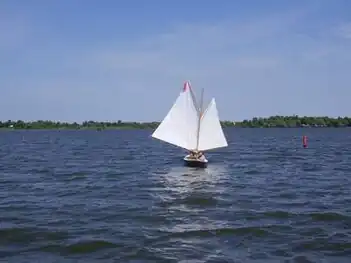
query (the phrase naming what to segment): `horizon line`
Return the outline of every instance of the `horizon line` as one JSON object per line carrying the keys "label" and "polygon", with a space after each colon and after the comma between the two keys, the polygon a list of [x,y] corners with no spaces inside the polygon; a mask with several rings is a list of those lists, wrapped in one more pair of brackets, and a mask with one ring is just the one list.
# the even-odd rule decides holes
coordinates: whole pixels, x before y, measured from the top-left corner
{"label": "horizon line", "polygon": [[[39,119],[31,120],[15,119],[2,119],[4,120],[0,120],[1,123],[12,122],[16,122],[21,121],[25,123],[36,122],[50,122],[63,123],[74,124],[72,123],[83,124],[84,122],[107,123],[136,123],[143,124],[160,123],[164,120],[163,119],[159,121],[153,120],[155,121],[147,121],[125,120],[120,119],[114,120],[98,120],[88,119],[81,121],[69,121],[61,120]],[[326,115],[297,115],[293,114],[295,115],[282,115],[260,116],[256,116],[254,117],[241,120],[220,120],[220,122],[229,122],[234,123],[247,121],[251,121],[255,119],[269,119],[275,117],[281,117],[285,118],[285,117],[289,118],[293,117],[302,118],[327,118],[332,119],[347,118],[351,118],[351,116],[343,115],[345,116],[336,116],[334,117]]]}

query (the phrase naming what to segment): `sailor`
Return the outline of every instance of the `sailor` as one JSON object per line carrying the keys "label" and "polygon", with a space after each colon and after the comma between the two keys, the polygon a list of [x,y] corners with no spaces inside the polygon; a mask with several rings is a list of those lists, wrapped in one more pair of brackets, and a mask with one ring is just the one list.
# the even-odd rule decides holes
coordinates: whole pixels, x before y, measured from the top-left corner
{"label": "sailor", "polygon": [[189,157],[196,160],[205,161],[205,157],[202,152],[194,150],[190,150],[189,153],[190,156]]}
{"label": "sailor", "polygon": [[190,157],[196,159],[200,160],[204,159],[203,153],[198,151],[190,151]]}
{"label": "sailor", "polygon": [[197,159],[201,160],[202,161],[205,159],[203,153],[202,152],[198,152]]}
{"label": "sailor", "polygon": [[197,153],[198,152],[194,151],[191,150],[190,152],[190,156],[194,158],[197,158]]}

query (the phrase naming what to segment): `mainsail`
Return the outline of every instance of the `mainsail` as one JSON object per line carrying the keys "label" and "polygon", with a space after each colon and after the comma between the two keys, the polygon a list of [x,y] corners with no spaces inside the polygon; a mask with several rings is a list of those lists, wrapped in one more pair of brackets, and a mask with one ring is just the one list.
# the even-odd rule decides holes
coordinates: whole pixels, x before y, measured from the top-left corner
{"label": "mainsail", "polygon": [[183,90],[180,94],[170,110],[164,119],[151,136],[155,138],[169,143],[185,149],[191,150],[196,148],[197,138],[197,132],[198,120],[199,116],[197,108],[194,103],[193,96],[190,89],[190,85],[186,83]]}
{"label": "mainsail", "polygon": [[188,82],[185,82],[183,90],[164,119],[152,135],[152,137],[169,143],[188,150],[197,150],[201,151],[224,147],[228,145],[221,126],[219,119],[217,107],[214,99],[212,99],[204,114],[200,114],[199,108],[196,103],[194,94],[193,93]]}

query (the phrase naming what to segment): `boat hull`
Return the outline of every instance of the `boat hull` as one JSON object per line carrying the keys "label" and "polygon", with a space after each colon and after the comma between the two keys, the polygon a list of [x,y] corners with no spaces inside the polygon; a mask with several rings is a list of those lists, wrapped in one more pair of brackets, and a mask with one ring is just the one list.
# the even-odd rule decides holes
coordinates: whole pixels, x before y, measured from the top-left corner
{"label": "boat hull", "polygon": [[202,160],[189,157],[189,155],[188,155],[183,158],[185,166],[189,167],[206,168],[208,163],[208,160],[205,158]]}

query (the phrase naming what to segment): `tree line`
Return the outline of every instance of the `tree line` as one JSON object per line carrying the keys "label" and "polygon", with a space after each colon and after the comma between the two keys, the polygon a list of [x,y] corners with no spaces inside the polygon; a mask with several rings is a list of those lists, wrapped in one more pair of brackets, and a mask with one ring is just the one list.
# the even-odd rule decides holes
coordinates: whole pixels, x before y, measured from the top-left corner
{"label": "tree line", "polygon": [[[351,127],[351,117],[340,117],[336,118],[326,117],[309,117],[305,116],[301,117],[294,115],[292,116],[273,116],[265,118],[260,118],[256,117],[249,120],[244,120],[239,122],[227,121],[221,121],[222,127],[264,128],[277,127],[285,128],[304,127]],[[0,129],[95,129],[99,130],[108,129],[155,129],[159,124],[159,122],[125,122],[120,120],[115,122],[108,122],[86,121],[82,123],[72,122],[74,123],[62,122],[58,122],[46,120],[42,120],[27,122],[20,120],[15,121],[11,120],[0,121]]]}
{"label": "tree line", "polygon": [[266,118],[258,118],[256,117],[250,120],[245,120],[239,123],[236,123],[236,126],[245,127],[261,128],[278,127],[284,128],[307,127],[351,127],[351,117],[340,117],[334,118],[325,116],[317,117],[311,117],[305,116],[301,117],[297,115],[291,116],[273,116]]}

